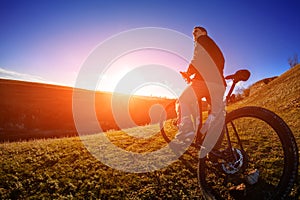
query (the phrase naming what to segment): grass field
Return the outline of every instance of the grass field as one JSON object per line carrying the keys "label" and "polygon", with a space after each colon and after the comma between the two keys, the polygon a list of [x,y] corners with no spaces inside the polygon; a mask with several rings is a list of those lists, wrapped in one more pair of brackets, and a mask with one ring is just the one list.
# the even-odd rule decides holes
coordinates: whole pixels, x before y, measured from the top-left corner
{"label": "grass field", "polygon": [[[197,153],[191,148],[178,160],[159,170],[143,173],[130,173],[108,167],[96,158],[87,150],[82,141],[87,140],[97,140],[98,135],[81,137],[77,137],[54,139],[43,139],[20,142],[0,143],[0,199],[201,199],[196,173]],[[272,110],[284,119],[290,127],[294,134],[298,144],[300,143],[300,82],[298,78],[300,74],[300,64],[270,83],[253,96],[228,107],[229,111],[247,105],[261,106]],[[109,131],[104,134],[117,146],[128,151],[143,153],[152,152],[166,145],[155,124],[141,127],[132,128],[125,131]],[[265,168],[267,178],[270,182],[279,180],[276,170],[282,167],[280,153],[277,143],[268,135],[263,134],[267,129],[251,122],[246,127],[254,129],[259,138],[250,134],[242,138],[248,149],[254,157],[261,157],[260,164],[264,166],[271,166]],[[299,199],[299,177],[292,193],[291,199]],[[151,135],[147,138],[138,139],[127,134],[131,133],[141,135]],[[118,160],[118,155],[113,153],[109,156]]]}
{"label": "grass field", "polygon": [[[0,176],[0,195],[1,199],[100,199],[201,199],[199,188],[196,176],[197,153],[192,147],[181,158],[170,165],[159,170],[145,173],[129,173],[109,167],[102,163],[90,154],[83,144],[81,140],[94,140],[98,138],[97,135],[93,135],[80,138],[79,137],[55,139],[39,140],[34,140],[26,142],[22,142],[6,143],[0,144],[1,163]],[[278,181],[278,174],[276,171],[282,167],[282,153],[278,147],[278,141],[272,141],[269,134],[265,135],[261,134],[267,130],[262,127],[258,128],[256,123],[250,123],[256,126],[256,133],[259,133],[259,137],[254,137],[253,135],[241,137],[253,157],[261,157],[260,162],[263,167],[268,166],[267,168],[262,168],[268,177],[263,177],[272,182]],[[121,131],[110,131],[105,134],[114,144],[125,150],[141,153],[155,151],[167,144],[159,134],[156,134],[148,139],[137,139]],[[155,133],[158,127],[153,125],[144,127],[132,128],[127,132],[135,132],[145,130]],[[112,157],[118,160],[118,155],[113,152],[106,157]],[[296,195],[295,189],[292,196]]]}
{"label": "grass field", "polygon": [[[0,195],[1,199],[25,199],[29,198],[38,199],[44,198],[49,199],[67,199],[71,198],[82,199],[123,199],[172,198],[184,198],[199,197],[198,187],[195,173],[190,172],[179,160],[170,166],[161,170],[153,172],[136,174],[132,173],[128,173],[113,169],[101,163],[88,152],[79,138],[65,138],[63,139],[33,140],[34,141],[15,143],[5,143],[0,145],[1,158],[0,181]],[[147,149],[153,149],[153,145],[145,146],[143,141],[139,144],[127,138],[125,141],[118,141],[119,145],[129,149],[133,148],[137,151],[147,151]],[[111,132],[107,135],[117,134],[116,139],[124,138],[120,132]],[[157,135],[158,144],[162,142],[162,138]]]}

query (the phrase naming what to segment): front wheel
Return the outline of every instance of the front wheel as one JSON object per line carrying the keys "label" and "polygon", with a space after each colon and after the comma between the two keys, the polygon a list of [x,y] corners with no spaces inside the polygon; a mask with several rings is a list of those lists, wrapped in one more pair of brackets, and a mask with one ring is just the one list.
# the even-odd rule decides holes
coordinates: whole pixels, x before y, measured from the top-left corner
{"label": "front wheel", "polygon": [[226,116],[223,141],[219,147],[214,149],[205,157],[199,160],[198,171],[199,183],[204,199],[286,199],[289,195],[292,189],[296,179],[298,168],[298,149],[293,134],[285,122],[278,116],[274,113],[263,108],[255,107],[244,107],[231,112]]}

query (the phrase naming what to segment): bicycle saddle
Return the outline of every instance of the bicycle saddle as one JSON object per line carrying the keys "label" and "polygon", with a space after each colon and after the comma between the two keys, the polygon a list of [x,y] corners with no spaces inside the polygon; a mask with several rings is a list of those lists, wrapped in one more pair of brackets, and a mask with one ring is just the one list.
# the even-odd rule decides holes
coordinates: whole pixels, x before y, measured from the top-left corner
{"label": "bicycle saddle", "polygon": [[227,80],[231,79],[236,83],[240,81],[247,81],[249,78],[251,73],[249,73],[251,72],[245,69],[241,70],[239,70],[234,74],[226,76],[225,79]]}

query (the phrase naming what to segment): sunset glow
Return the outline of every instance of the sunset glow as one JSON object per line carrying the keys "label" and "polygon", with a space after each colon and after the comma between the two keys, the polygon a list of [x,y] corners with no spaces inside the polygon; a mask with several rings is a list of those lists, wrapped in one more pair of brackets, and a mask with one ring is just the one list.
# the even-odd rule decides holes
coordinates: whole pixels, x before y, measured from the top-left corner
{"label": "sunset glow", "polygon": [[[100,77],[97,90],[102,91],[113,91],[119,93],[124,93],[138,95],[168,97],[173,98],[180,94],[186,85],[185,81],[180,76],[178,72],[180,68],[187,66],[188,62],[174,53],[164,51],[156,49],[144,49],[131,52],[118,58],[108,66],[106,71]],[[130,83],[134,84],[135,81],[143,84],[136,84],[135,87],[129,88],[115,88],[120,84],[130,85]],[[164,73],[158,69],[159,67],[167,69],[176,74],[175,77],[171,76],[165,70],[165,74],[157,74],[159,73]],[[157,80],[157,82],[150,81],[152,80]],[[155,77],[161,77],[159,80]]]}

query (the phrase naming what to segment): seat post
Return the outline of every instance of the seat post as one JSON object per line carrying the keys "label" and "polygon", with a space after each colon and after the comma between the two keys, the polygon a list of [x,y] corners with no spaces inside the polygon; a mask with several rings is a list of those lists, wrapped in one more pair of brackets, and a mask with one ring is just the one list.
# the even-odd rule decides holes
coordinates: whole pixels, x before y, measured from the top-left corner
{"label": "seat post", "polygon": [[226,102],[228,102],[233,91],[235,87],[236,83],[235,79],[234,81],[233,79],[233,83],[226,97]]}

